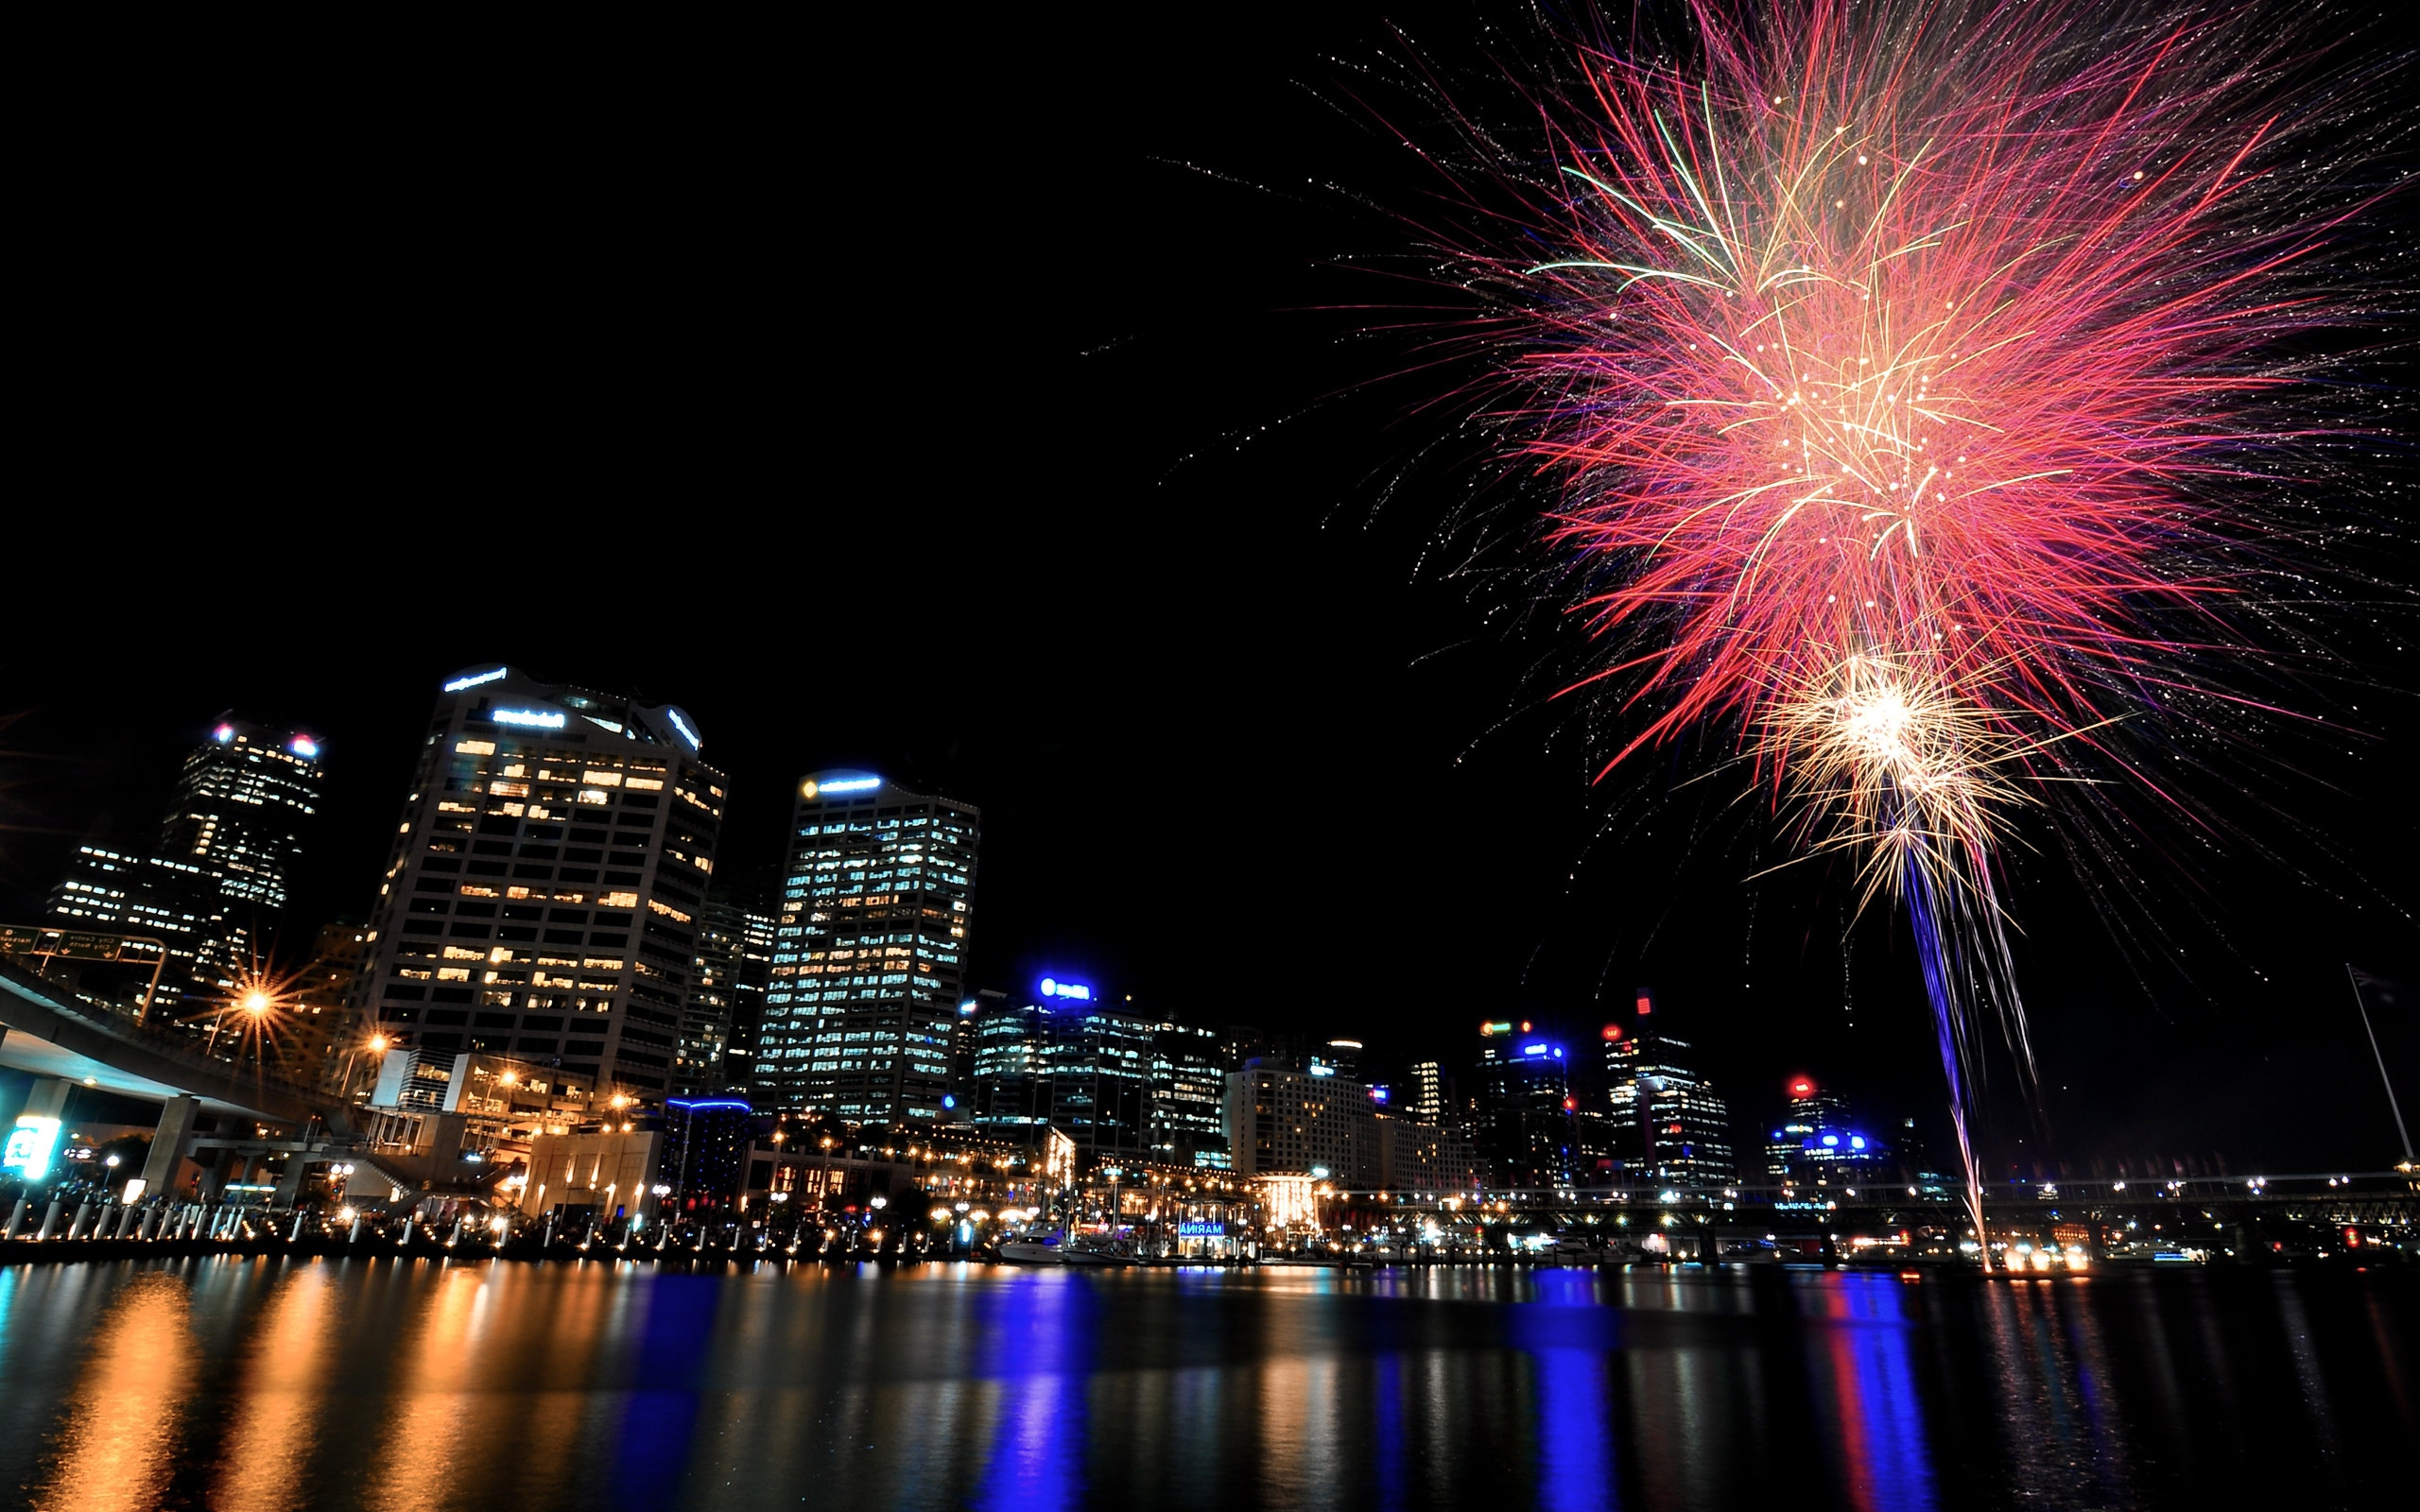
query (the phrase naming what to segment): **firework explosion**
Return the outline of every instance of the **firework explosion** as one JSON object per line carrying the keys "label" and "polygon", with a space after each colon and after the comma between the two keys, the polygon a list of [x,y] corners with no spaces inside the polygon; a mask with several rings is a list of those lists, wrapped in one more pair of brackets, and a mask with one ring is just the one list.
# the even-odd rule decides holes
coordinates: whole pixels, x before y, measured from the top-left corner
{"label": "firework explosion", "polygon": [[2018,5],[1817,3],[1742,17],[1698,0],[1681,60],[1641,60],[1638,49],[1587,48],[1582,84],[1547,111],[1556,187],[1528,197],[1547,256],[1477,261],[1515,307],[1512,346],[1522,446],[1564,486],[1549,535],[1587,575],[1581,612],[1625,649],[1595,675],[1643,725],[1608,763],[1696,728],[1734,729],[1769,790],[1796,806],[1802,853],[1855,852],[1868,901],[1885,891],[1909,906],[1936,1017],[1979,1239],[1982,1213],[1966,1124],[1983,1027],[1993,1022],[2031,1074],[1994,871],[2009,811],[2044,794],[2078,748],[2124,773],[2108,729],[2170,704],[2195,657],[2245,643],[2241,554],[2262,543],[2256,500],[2322,431],[2292,407],[2313,367],[2283,344],[2341,318],[2307,274],[2354,214],[2286,140],[2293,60],[2252,43],[2242,13],[2148,16]]}

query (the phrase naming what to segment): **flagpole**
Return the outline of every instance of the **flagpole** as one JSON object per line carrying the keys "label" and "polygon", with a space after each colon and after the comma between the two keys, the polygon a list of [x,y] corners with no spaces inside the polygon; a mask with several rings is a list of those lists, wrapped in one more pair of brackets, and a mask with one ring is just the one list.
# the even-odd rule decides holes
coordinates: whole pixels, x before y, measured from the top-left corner
{"label": "flagpole", "polygon": [[2415,1163],[2411,1138],[2377,1040],[2360,989],[2360,983],[2351,964],[2346,962],[2348,980],[2355,993],[2357,1005],[2364,1025],[2397,1126],[2405,1153],[2403,1169],[2410,1170]]}

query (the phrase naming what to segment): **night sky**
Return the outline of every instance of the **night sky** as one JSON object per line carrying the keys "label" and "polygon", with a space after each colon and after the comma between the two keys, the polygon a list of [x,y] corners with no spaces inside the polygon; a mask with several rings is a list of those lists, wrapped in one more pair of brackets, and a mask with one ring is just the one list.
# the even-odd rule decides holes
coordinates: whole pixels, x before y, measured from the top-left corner
{"label": "night sky", "polygon": [[[1452,423],[1415,335],[1359,335],[1428,301],[1410,232],[1438,185],[1385,125],[1392,19],[1484,96],[1487,45],[1469,11],[1339,7],[1332,21],[1278,25],[1231,7],[1085,18],[1013,8],[938,38],[840,29],[799,52],[700,44],[591,71],[571,52],[484,55],[437,81],[218,80],[177,131],[117,140],[90,212],[55,226],[30,369],[43,374],[12,564],[42,617],[18,616],[0,868],[9,919],[30,919],[78,836],[147,844],[182,751],[221,709],[307,727],[325,743],[328,805],[284,940],[369,908],[418,735],[443,675],[483,662],[683,705],[733,784],[720,874],[769,881],[799,773],[856,765],[983,806],[973,980],[1011,988],[1053,970],[1193,1020],[1358,1036],[1379,1059],[1474,1057],[1483,1018],[1530,1017],[1579,1040],[1648,984],[1752,1128],[1799,1071],[1937,1131],[1942,1095],[1911,946],[1885,910],[1855,925],[1846,876],[1813,865],[1747,883],[1779,859],[1769,812],[1702,749],[1668,750],[1592,785],[1616,724],[1546,698],[1591,652],[1539,576],[1527,525],[1542,500]],[[2207,838],[2147,818],[2130,872],[2082,886],[2047,825],[2015,852],[2009,893],[2047,1094],[2038,1117],[2004,1075],[1988,1113],[1990,1165],[2183,1159],[2241,1170],[2379,1169],[2398,1152],[2342,963],[2416,982],[2408,661],[2393,633],[2347,611],[2341,667],[2308,675],[2308,708],[2333,719],[2202,794],[2241,826]],[[2377,1020],[2406,1097],[2420,1100],[2420,991]]]}

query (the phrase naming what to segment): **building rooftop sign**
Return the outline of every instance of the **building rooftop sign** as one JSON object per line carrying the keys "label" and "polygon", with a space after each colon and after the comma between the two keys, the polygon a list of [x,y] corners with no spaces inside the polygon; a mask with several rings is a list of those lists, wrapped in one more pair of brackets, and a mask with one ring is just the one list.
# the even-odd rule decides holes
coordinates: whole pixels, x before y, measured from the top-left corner
{"label": "building rooftop sign", "polygon": [[475,686],[504,679],[508,673],[508,668],[500,666],[492,670],[461,677],[443,684],[441,691],[451,693],[463,691]]}

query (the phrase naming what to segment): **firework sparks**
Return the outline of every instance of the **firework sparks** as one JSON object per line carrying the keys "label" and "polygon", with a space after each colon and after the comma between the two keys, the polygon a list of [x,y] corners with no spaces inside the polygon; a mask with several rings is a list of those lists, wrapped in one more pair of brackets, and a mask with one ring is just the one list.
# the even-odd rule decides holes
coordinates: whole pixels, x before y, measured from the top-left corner
{"label": "firework sparks", "polygon": [[1904,899],[1921,945],[1979,1235],[1982,1213],[1966,1129],[1979,1024],[1995,1019],[2031,1074],[1993,868],[2011,813],[2053,779],[2067,741],[2102,747],[2098,731],[2163,702],[2190,655],[2241,642],[2239,549],[2259,544],[2255,515],[2233,507],[2320,432],[2290,404],[2303,377],[2279,342],[2337,318],[2305,272],[2361,204],[2284,156],[2283,65],[2250,40],[2243,12],[2174,15],[1900,0],[1732,12],[1698,0],[1681,61],[1646,61],[1647,50],[1588,49],[1568,112],[1549,116],[1556,185],[1530,201],[1546,256],[1475,260],[1512,297],[1513,414],[1529,455],[1565,485],[1549,536],[1588,576],[1580,611],[1630,648],[1594,677],[1640,717],[1606,769],[1642,747],[1708,724],[1738,729],[1749,759],[1797,806],[1805,853],[1856,852],[1865,895]]}

